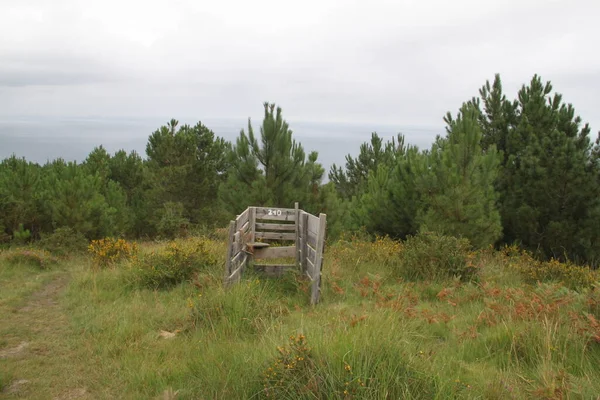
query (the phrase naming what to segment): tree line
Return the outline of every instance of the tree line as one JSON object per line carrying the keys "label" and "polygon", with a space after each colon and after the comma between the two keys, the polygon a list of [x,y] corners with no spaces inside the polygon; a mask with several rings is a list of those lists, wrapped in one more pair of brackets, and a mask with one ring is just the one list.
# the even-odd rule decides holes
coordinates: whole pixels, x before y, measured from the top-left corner
{"label": "tree line", "polygon": [[600,141],[592,142],[590,127],[575,114],[575,109],[536,74],[510,101],[503,91],[499,74],[479,90],[479,95],[465,102],[455,115],[445,115],[446,133],[438,136],[428,150],[407,144],[402,133],[386,141],[373,132],[370,141],[361,145],[357,156],[346,155],[345,166],[331,166],[328,183],[323,183],[325,172],[315,151],[307,153],[295,138],[279,107],[265,102],[263,121],[256,133],[250,120],[233,144],[218,137],[202,123],[181,126],[173,119],[148,137],[145,159],[135,152],[119,151],[111,155],[99,145],[79,164],[58,159],[41,166],[14,155],[0,162],[0,241],[29,235],[32,240],[51,233],[57,228],[68,227],[90,239],[108,236],[145,237],[170,237],[185,234],[196,228],[220,226],[249,205],[291,207],[297,200],[306,211],[328,213],[330,237],[356,230],[403,239],[418,232],[431,231],[467,238],[475,248],[515,243],[543,258],[556,258],[597,265],[600,248]]}

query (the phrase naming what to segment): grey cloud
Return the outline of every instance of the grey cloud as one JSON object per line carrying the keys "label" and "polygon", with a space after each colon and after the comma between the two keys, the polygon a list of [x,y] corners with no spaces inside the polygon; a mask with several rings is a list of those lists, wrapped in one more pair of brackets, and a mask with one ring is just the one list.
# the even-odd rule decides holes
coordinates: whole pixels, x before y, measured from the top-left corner
{"label": "grey cloud", "polygon": [[[35,20],[28,29],[0,18],[0,100],[0,116],[27,114],[120,116],[124,117],[165,116],[229,117],[260,116],[261,101],[272,100],[282,105],[288,119],[384,123],[434,127],[443,131],[442,115],[477,93],[477,89],[497,72],[501,73],[509,97],[536,72],[555,83],[555,88],[599,129],[597,87],[600,56],[592,50],[600,32],[593,18],[600,12],[600,3],[593,1],[512,0],[483,2],[477,0],[441,1],[349,1],[311,0],[290,4],[268,0],[245,2],[230,0],[218,3],[108,0],[99,4],[61,0],[51,2],[24,0],[19,16]],[[1,22],[9,23],[8,27],[24,38],[12,41],[3,32]]]}
{"label": "grey cloud", "polygon": [[113,69],[100,61],[78,56],[43,53],[0,54],[0,86],[65,86],[109,82],[124,78]]}

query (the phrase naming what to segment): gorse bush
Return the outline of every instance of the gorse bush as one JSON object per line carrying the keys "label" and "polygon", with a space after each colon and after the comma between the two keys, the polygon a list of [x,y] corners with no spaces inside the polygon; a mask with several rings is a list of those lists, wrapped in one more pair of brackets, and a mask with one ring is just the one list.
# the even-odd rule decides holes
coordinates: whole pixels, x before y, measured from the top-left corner
{"label": "gorse bush", "polygon": [[571,289],[578,290],[592,287],[600,278],[598,272],[593,270],[589,267],[576,265],[568,261],[564,262],[554,259],[547,261],[541,261],[534,258],[529,252],[520,250],[514,246],[503,248],[502,254],[508,257],[508,265],[510,269],[520,274],[526,282],[531,283],[554,281],[562,283]]}
{"label": "gorse bush", "polygon": [[394,240],[386,236],[376,236],[374,240],[370,240],[362,234],[356,234],[347,239],[343,235],[340,239],[333,247],[334,254],[343,260],[352,259],[357,260],[364,259],[379,265],[390,266],[397,265],[399,261],[399,257],[403,247],[402,243]]}
{"label": "gorse bush", "polygon": [[578,266],[570,262],[561,262],[553,258],[552,260],[543,262],[538,262],[522,272],[527,280],[533,282],[556,281],[562,282],[569,288],[577,290],[585,288],[590,288],[597,280],[597,274],[593,272],[590,268],[583,266]]}
{"label": "gorse bush", "polygon": [[107,267],[124,260],[129,260],[134,259],[138,251],[138,247],[136,243],[132,243],[123,239],[107,238],[97,240],[93,240],[88,247],[88,251],[92,254],[94,265],[97,267]]}
{"label": "gorse bush", "polygon": [[153,289],[161,289],[170,287],[191,279],[196,272],[205,270],[215,265],[217,261],[208,248],[210,244],[206,239],[189,239],[187,240],[176,240],[168,243],[164,248],[132,259],[130,273],[128,277],[130,283],[136,286],[145,287]]}
{"label": "gorse bush", "polygon": [[287,346],[278,346],[276,355],[271,363],[263,372],[263,389],[261,393],[263,397],[280,399],[305,398],[309,399],[316,398],[335,398],[346,399],[359,398],[367,394],[367,380],[354,375],[352,366],[346,362],[343,362],[343,371],[340,375],[337,367],[325,357],[314,355],[312,350],[308,345],[307,340],[304,334],[290,335]]}
{"label": "gorse bush", "polygon": [[411,280],[418,279],[434,279],[452,277],[458,277],[462,280],[469,280],[475,277],[478,270],[475,257],[468,240],[447,236],[440,235],[436,233],[421,233],[412,237],[408,237],[404,244],[398,272],[404,277]]}
{"label": "gorse bush", "polygon": [[65,256],[74,253],[83,253],[87,248],[89,243],[83,234],[80,233],[69,227],[62,227],[57,229],[52,233],[48,235],[44,234],[39,242],[39,246],[57,256]]}
{"label": "gorse bush", "polygon": [[307,344],[306,337],[302,334],[290,336],[288,346],[277,346],[277,354],[272,364],[264,371],[263,378],[264,395],[268,398],[279,398],[288,396],[292,393],[303,394],[311,394],[318,398],[318,390],[319,386],[318,377],[316,373],[316,364],[312,357],[311,350]]}
{"label": "gorse bush", "polygon": [[46,269],[59,261],[45,250],[35,249],[22,249],[16,249],[10,250],[2,254],[2,258],[11,264],[16,265],[21,264],[34,266],[42,269]]}

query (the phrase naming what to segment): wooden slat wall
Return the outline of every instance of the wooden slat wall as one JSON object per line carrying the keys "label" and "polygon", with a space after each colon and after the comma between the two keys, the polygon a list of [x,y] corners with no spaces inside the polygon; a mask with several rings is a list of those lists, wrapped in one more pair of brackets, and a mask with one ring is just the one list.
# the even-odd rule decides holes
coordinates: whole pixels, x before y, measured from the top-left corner
{"label": "wooden slat wall", "polygon": [[291,232],[292,233],[270,232],[262,232],[256,231],[255,234],[256,239],[265,239],[280,240],[295,241],[296,237],[295,233]]}
{"label": "wooden slat wall", "polygon": [[294,224],[285,224],[265,223],[256,223],[255,226],[256,226],[256,230],[271,231],[295,231],[296,229],[296,225]]}
{"label": "wooden slat wall", "polygon": [[235,221],[230,221],[230,224],[228,236],[228,243],[226,259],[225,268],[225,279],[228,279],[232,271],[231,269],[232,263],[231,265],[231,260],[233,256],[233,245],[235,229],[235,225],[236,225]]}
{"label": "wooden slat wall", "polygon": [[307,269],[311,278],[312,281],[314,278],[314,269],[315,267],[314,262],[307,258],[306,261],[308,269],[307,267]]}
{"label": "wooden slat wall", "polygon": [[316,237],[319,232],[319,227],[320,219],[310,214],[308,214],[308,230]]}
{"label": "wooden slat wall", "polygon": [[307,235],[306,238],[307,244],[313,247],[313,248],[317,248],[318,239],[318,235],[309,231],[307,231]]}
{"label": "wooden slat wall", "polygon": [[316,259],[316,255],[317,251],[312,247],[309,245],[310,246],[306,246],[306,255],[309,260],[313,262],[314,265]]}
{"label": "wooden slat wall", "polygon": [[253,243],[254,241],[255,243],[256,220],[256,208],[254,207],[250,207],[249,215],[250,229],[250,235],[249,242]]}
{"label": "wooden slat wall", "polygon": [[319,223],[317,243],[315,261],[312,278],[313,278],[311,288],[311,304],[316,304],[319,302],[321,289],[321,271],[323,258],[323,254],[326,230],[326,215],[321,213],[319,217]]}
{"label": "wooden slat wall", "polygon": [[236,218],[236,230],[240,230],[246,222],[249,222],[249,219],[250,209],[248,208]]}
{"label": "wooden slat wall", "polygon": [[301,266],[302,272],[308,273],[307,256],[306,258],[307,253],[308,241],[308,221],[309,213],[303,212],[301,217],[302,221],[302,229],[300,233],[301,243],[301,261],[302,259]]}
{"label": "wooden slat wall", "polygon": [[295,231],[294,229],[295,237],[295,246],[294,250],[295,263],[297,267],[300,267],[300,254],[298,250],[299,249],[300,241],[300,214],[299,203],[295,201],[295,208],[294,206],[295,214]]}
{"label": "wooden slat wall", "polygon": [[266,220],[289,221],[295,221],[296,217],[296,213],[294,209],[279,208],[256,207],[255,210],[256,215],[256,219]]}
{"label": "wooden slat wall", "polygon": [[230,276],[226,280],[226,284],[231,284],[236,283],[240,280],[246,265],[247,261],[247,253],[241,252],[232,261],[232,265],[234,269]]}

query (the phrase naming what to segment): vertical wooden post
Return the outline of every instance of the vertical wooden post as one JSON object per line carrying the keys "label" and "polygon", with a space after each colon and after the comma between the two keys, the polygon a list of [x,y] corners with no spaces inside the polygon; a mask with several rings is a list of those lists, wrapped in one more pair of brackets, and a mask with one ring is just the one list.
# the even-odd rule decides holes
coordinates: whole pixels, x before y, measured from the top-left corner
{"label": "vertical wooden post", "polygon": [[300,221],[299,217],[300,217],[299,203],[295,201],[295,245],[294,243],[295,249],[295,260],[297,268],[301,269],[300,248]]}
{"label": "vertical wooden post", "polygon": [[225,275],[224,279],[226,284],[228,283],[227,280],[230,275],[231,275],[232,271],[232,266],[233,248],[236,223],[235,221],[230,221],[228,239],[228,243],[226,259],[225,266]]}
{"label": "vertical wooden post", "polygon": [[302,239],[302,245],[301,252],[302,250],[301,258],[302,272],[304,275],[307,271],[308,245],[308,224],[309,214],[303,211],[301,214],[303,229],[301,233]]}
{"label": "vertical wooden post", "polygon": [[249,213],[249,217],[250,233],[251,233],[250,238],[250,242],[253,243],[255,242],[256,222],[256,207],[250,207]]}
{"label": "vertical wooden post", "polygon": [[312,275],[313,280],[311,290],[311,305],[314,305],[318,303],[320,298],[321,284],[321,273],[323,257],[323,252],[325,239],[326,227],[326,214],[321,213],[319,217],[319,230],[318,230],[316,254],[314,268]]}

